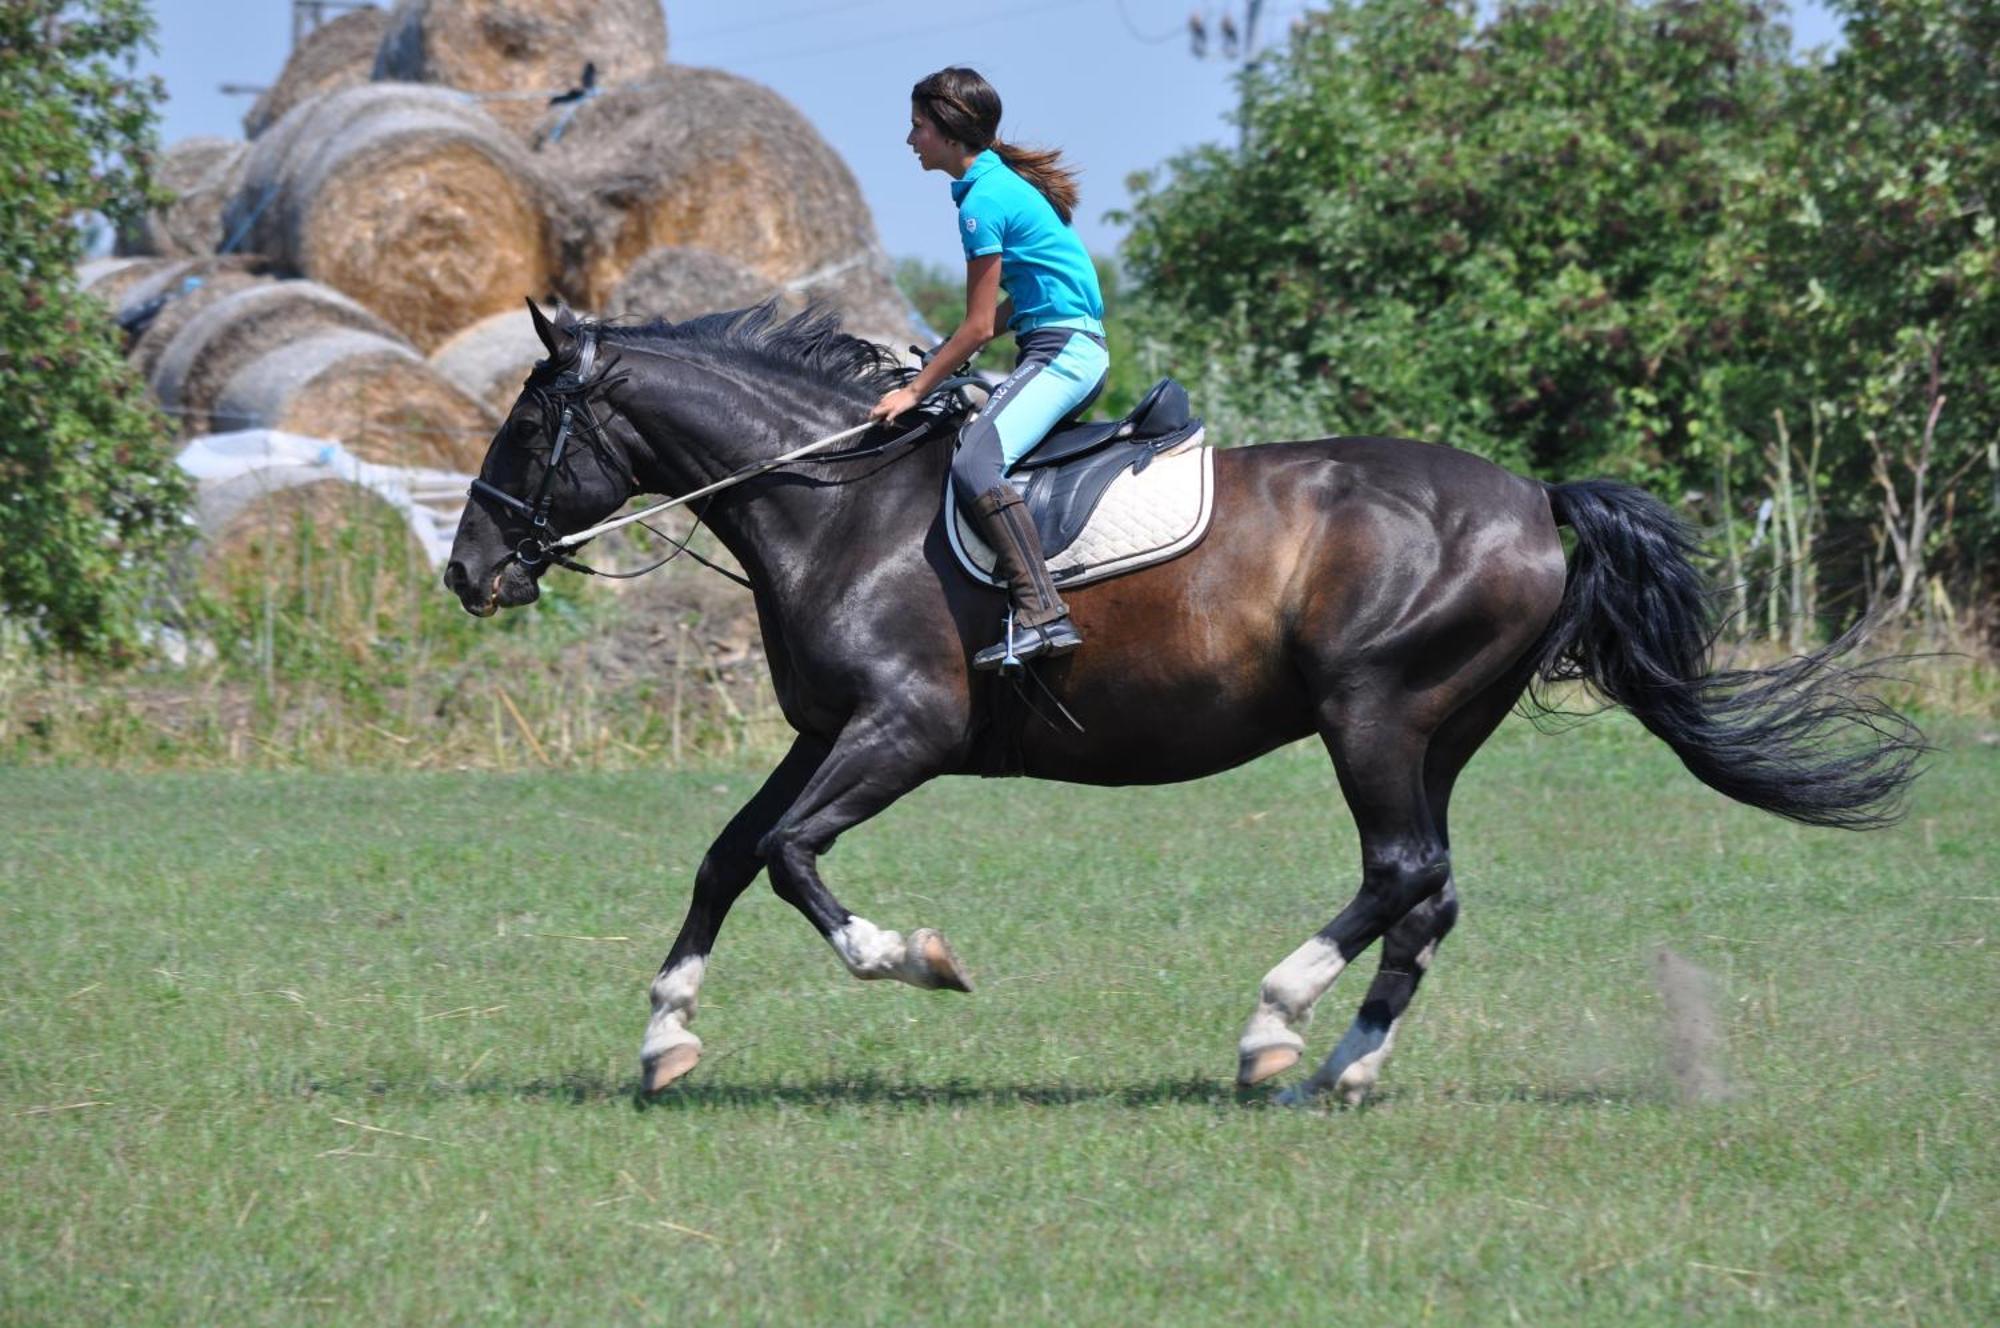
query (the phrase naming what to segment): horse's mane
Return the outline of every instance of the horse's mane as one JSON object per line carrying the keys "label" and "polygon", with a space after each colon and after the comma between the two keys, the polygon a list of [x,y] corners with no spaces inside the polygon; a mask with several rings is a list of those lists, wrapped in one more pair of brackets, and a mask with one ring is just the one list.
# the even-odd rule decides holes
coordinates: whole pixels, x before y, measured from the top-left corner
{"label": "horse's mane", "polygon": [[878,392],[906,383],[913,373],[886,348],[843,331],[838,314],[816,305],[788,319],[780,319],[774,299],[748,308],[702,315],[677,323],[661,318],[635,324],[579,322],[578,326],[594,328],[604,343],[676,353],[707,352],[737,357],[753,356],[778,368],[790,370],[825,385],[851,391],[859,387]]}

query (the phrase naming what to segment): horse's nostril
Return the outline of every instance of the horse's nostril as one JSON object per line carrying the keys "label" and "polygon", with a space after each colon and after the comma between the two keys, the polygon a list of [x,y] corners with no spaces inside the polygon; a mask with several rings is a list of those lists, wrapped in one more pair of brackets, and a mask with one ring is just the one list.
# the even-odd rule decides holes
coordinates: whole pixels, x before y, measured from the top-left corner
{"label": "horse's nostril", "polygon": [[448,564],[444,577],[444,585],[451,592],[460,593],[469,585],[470,579],[462,562],[454,560]]}

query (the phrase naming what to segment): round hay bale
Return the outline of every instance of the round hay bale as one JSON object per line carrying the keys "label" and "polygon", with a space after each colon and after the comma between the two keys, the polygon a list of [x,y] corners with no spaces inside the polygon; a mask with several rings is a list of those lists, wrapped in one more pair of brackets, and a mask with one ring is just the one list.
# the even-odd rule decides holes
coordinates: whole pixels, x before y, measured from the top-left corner
{"label": "round hay bale", "polygon": [[[399,580],[431,572],[418,539],[398,511],[375,492],[343,480],[302,478],[297,469],[274,468],[203,486],[195,509],[201,535],[191,554],[197,574],[210,591],[261,590],[269,583],[299,589],[301,579],[315,574],[371,573]],[[337,566],[332,556],[343,553],[376,554],[357,565]]]}
{"label": "round hay bale", "polygon": [[[229,292],[260,281],[267,266],[261,258],[247,254],[174,260],[124,289],[113,311],[113,319],[124,336],[127,357],[139,370],[141,378],[149,377],[150,358],[142,368],[136,356],[139,341],[169,314],[194,297],[217,289]],[[165,318],[170,327],[180,327],[192,310]]]}
{"label": "round hay bale", "polygon": [[614,87],[655,78],[666,69],[667,29],[661,0],[399,0],[378,51],[374,79],[441,84],[478,94],[494,117],[523,139],[533,131],[551,96],[576,87],[586,63],[595,65],[596,87]]}
{"label": "round hay bale", "polygon": [[376,55],[391,18],[386,11],[372,6],[348,11],[316,27],[292,51],[276,81],[262,93],[242,119],[245,137],[255,139],[298,104],[316,95],[371,81]]}
{"label": "round hay bale", "polygon": [[207,136],[184,139],[168,148],[156,164],[155,181],[175,196],[165,207],[148,212],[120,231],[119,248],[122,253],[170,257],[210,255],[221,249],[227,237],[222,228],[222,208],[234,190],[246,145],[238,140]]}
{"label": "round hay bale", "polygon": [[535,331],[526,309],[492,315],[460,331],[430,354],[430,363],[444,378],[474,398],[485,403],[501,419],[509,413],[532,366],[547,354]]}
{"label": "round hay bale", "polygon": [[562,136],[541,149],[569,207],[564,226],[565,290],[582,305],[601,308],[625,272],[643,255],[665,246],[701,248],[723,255],[777,285],[855,260],[881,262],[871,215],[846,164],[792,105],[764,86],[719,71],[677,66],[646,87],[610,92],[580,104]]}
{"label": "round hay bale", "polygon": [[358,458],[383,464],[476,472],[498,424],[498,417],[479,401],[447,381],[404,343],[378,334],[351,328],[323,327],[269,348],[240,366],[219,391],[211,418],[221,430],[263,427],[338,440]]}
{"label": "round hay bale", "polygon": [[[782,294],[776,285],[729,258],[704,249],[668,246],[644,254],[627,268],[604,305],[607,316],[646,319],[663,318],[676,323],[705,313],[748,307]],[[780,301],[787,313],[796,312],[804,302],[794,299]]]}
{"label": "round hay bale", "polygon": [[81,265],[76,272],[79,287],[93,295],[114,311],[121,305],[126,291],[173,265],[174,260],[156,257],[114,257],[90,261]]}
{"label": "round hay bale", "polygon": [[121,287],[113,312],[123,325],[147,317],[148,307],[157,304],[161,306],[201,287],[207,280],[226,273],[258,275],[268,271],[269,264],[258,255],[208,255],[170,260],[149,268],[144,276]]}
{"label": "round hay bale", "polygon": [[272,285],[276,279],[243,270],[225,268],[202,277],[198,285],[184,285],[173,291],[127,347],[127,359],[139,377],[150,382],[166,349],[189,322],[204,309],[249,287]]}
{"label": "round hay bale", "polygon": [[211,415],[224,386],[241,366],[274,346],[328,326],[353,329],[392,339],[396,336],[388,325],[352,300],[315,282],[283,281],[252,285],[213,301],[185,320],[158,355],[149,382],[162,407],[179,418],[186,436],[243,426],[218,423]]}
{"label": "round hay bale", "polygon": [[78,289],[89,291],[97,284],[143,260],[125,256],[107,256],[88,260],[78,265],[75,276]]}
{"label": "round hay bale", "polygon": [[882,345],[906,360],[909,345],[922,339],[911,306],[895,282],[885,256],[875,249],[861,260],[838,264],[785,284],[786,299],[822,305],[840,314],[844,331]]}
{"label": "round hay bale", "polygon": [[403,85],[371,84],[327,93],[303,102],[251,144],[240,186],[224,212],[224,225],[245,235],[243,247],[266,254],[290,269],[343,291],[374,310],[420,347],[429,349],[472,321],[548,292],[551,265],[550,231],[540,170],[530,155],[475,105],[451,90]]}

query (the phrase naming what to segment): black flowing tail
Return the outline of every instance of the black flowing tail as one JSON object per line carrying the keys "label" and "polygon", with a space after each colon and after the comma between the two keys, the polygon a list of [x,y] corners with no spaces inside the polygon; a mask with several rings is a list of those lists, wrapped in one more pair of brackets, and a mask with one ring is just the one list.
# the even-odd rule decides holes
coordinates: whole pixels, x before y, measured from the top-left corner
{"label": "black flowing tail", "polygon": [[1876,674],[1838,662],[1855,643],[1854,634],[1765,670],[1714,670],[1709,660],[1718,625],[1711,590],[1695,565],[1693,534],[1663,503],[1641,489],[1604,480],[1545,486],[1557,521],[1574,529],[1575,548],[1560,608],[1539,649],[1539,681],[1581,680],[1603,697],[1632,711],[1648,730],[1669,744],[1697,779],[1735,800],[1808,824],[1864,830],[1894,823],[1925,746],[1914,724],[1862,689]]}

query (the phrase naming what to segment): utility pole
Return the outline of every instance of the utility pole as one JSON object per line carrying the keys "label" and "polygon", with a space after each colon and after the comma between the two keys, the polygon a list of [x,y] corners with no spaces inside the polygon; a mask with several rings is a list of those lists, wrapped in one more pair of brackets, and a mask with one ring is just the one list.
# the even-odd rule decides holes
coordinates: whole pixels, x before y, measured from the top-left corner
{"label": "utility pole", "polygon": [[[372,7],[372,0],[292,0],[292,28],[291,49],[296,50],[302,41],[318,27],[327,21],[330,15]],[[218,91],[225,95],[238,96],[258,96],[269,90],[267,85],[226,82],[218,85]]]}
{"label": "utility pole", "polygon": [[[1257,30],[1265,0],[1243,0],[1240,23],[1237,4],[1226,5],[1216,23],[1213,51],[1207,18],[1198,10],[1190,14],[1189,25],[1190,52],[1197,59],[1216,58],[1242,64],[1246,74],[1254,76],[1260,65],[1261,48],[1257,45]],[[1240,146],[1247,147],[1248,127],[1244,123],[1240,128]],[[1246,90],[1241,110],[1248,112],[1248,98]]]}

